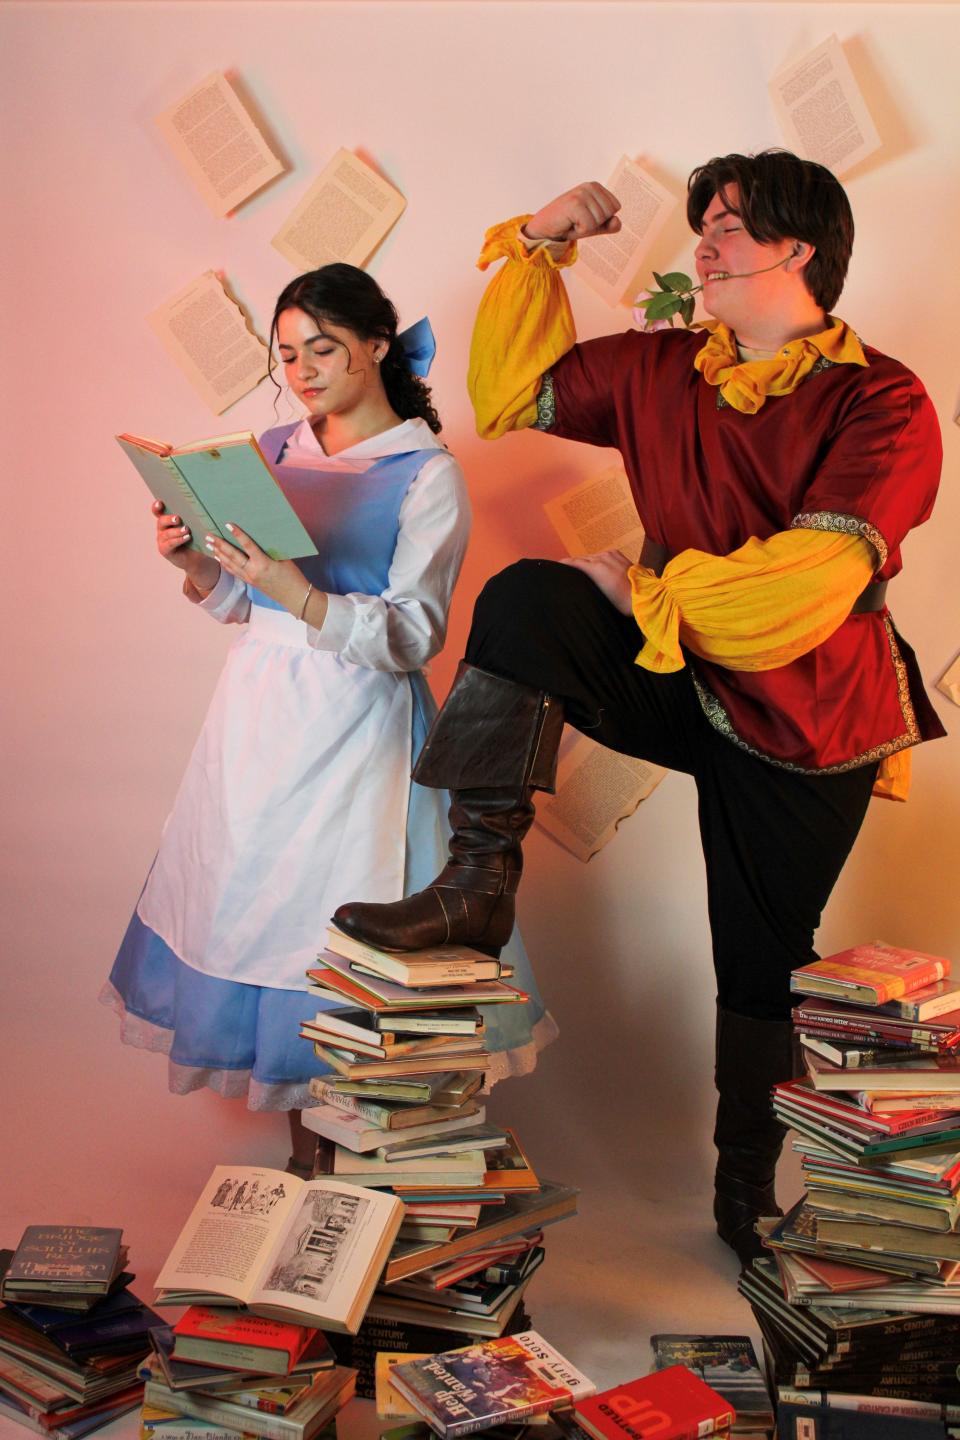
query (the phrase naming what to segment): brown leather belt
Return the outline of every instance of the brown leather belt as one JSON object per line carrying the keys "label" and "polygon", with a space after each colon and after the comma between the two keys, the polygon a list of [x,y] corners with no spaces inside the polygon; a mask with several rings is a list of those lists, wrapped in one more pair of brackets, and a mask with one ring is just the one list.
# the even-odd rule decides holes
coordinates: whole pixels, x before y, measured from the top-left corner
{"label": "brown leather belt", "polygon": [[[855,601],[850,612],[856,614],[876,612],[884,608],[888,581],[870,581]],[[639,564],[654,571],[657,576],[662,575],[664,568],[672,557],[666,546],[645,537],[640,553]]]}

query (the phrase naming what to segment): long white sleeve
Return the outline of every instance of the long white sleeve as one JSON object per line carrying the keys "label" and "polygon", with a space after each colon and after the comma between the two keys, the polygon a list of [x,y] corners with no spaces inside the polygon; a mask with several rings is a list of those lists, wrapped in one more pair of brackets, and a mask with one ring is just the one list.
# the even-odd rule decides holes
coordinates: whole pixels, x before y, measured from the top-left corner
{"label": "long white sleeve", "polygon": [[308,643],[317,650],[338,652],[346,661],[371,669],[407,672],[418,669],[443,647],[450,601],[465,553],[470,527],[470,506],[463,475],[454,457],[440,450],[424,466],[410,486],[400,508],[398,537],[385,588],[379,595],[329,595],[327,615],[320,629],[308,628]]}
{"label": "long white sleeve", "polygon": [[183,593],[189,600],[221,623],[245,623],[249,618],[251,603],[246,585],[222,569],[216,585],[204,598],[188,577],[183,583]]}

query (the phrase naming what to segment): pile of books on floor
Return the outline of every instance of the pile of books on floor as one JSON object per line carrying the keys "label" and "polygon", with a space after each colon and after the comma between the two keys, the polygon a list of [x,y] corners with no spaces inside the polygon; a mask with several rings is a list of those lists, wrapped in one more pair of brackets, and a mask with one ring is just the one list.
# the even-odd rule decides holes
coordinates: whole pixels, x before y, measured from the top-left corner
{"label": "pile of books on floor", "polygon": [[125,1270],[127,1255],[120,1228],[59,1225],[28,1225],[17,1249],[0,1251],[0,1416],[57,1440],[76,1440],[140,1405],[143,1388],[137,1367],[149,1350],[149,1331],[163,1321],[127,1289],[134,1276]]}
{"label": "pile of books on floor", "polygon": [[743,1274],[739,1287],[752,1305],[766,1342],[786,1424],[803,1417],[812,1438],[824,1434],[888,1437],[960,1434],[960,989],[950,976],[950,961],[878,944],[861,946],[794,971],[791,988],[806,997],[793,1012],[807,1076],[774,1087],[773,1110],[795,1133],[808,1190],[782,1219],[762,1221],[758,1227],[770,1252]]}
{"label": "pile of books on floor", "polygon": [[212,1434],[213,1426],[222,1440],[251,1435],[274,1440],[308,1440],[325,1430],[355,1392],[355,1371],[337,1366],[327,1338],[315,1327],[259,1317],[236,1307],[191,1305],[173,1327],[152,1331],[153,1353],[140,1370],[145,1382],[141,1423],[141,1440],[179,1433],[176,1422],[189,1419],[204,1434]]}
{"label": "pile of books on floor", "polygon": [[534,1330],[432,1355],[383,1358],[377,1392],[377,1413],[383,1419],[422,1421],[384,1432],[381,1440],[411,1440],[415,1437],[437,1435],[446,1440],[481,1432],[505,1440],[520,1435],[524,1422],[540,1417],[553,1423],[553,1432],[566,1440],[639,1440],[655,1436],[660,1440],[683,1440],[696,1436],[730,1436],[737,1417],[729,1401],[683,1364],[671,1364],[645,1376],[599,1393],[594,1383]]}
{"label": "pile of books on floor", "polygon": [[483,1005],[523,1003],[527,997],[509,983],[509,971],[497,961],[470,949],[449,946],[402,955],[386,954],[331,929],[321,965],[309,972],[311,987],[325,1005],[300,1031],[332,1069],[329,1076],[310,1083],[318,1105],[302,1112],[303,1123],[319,1136],[320,1165],[333,1179],[394,1196],[405,1204],[403,1221],[357,1336],[333,1340],[341,1359],[359,1369],[358,1393],[372,1396],[377,1352],[434,1352],[530,1327],[523,1294],[543,1258],[542,1227],[576,1213],[576,1190],[536,1176],[514,1131],[488,1123],[478,1096],[491,1060],[484,1041]]}

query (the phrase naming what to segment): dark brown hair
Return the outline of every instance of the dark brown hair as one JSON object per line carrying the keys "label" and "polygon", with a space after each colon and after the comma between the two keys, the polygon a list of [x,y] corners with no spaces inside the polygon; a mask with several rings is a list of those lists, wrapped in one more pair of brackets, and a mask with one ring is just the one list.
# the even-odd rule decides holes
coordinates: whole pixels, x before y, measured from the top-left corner
{"label": "dark brown hair", "polygon": [[[819,306],[829,312],[841,294],[853,245],[854,223],[847,195],[837,179],[826,167],[783,150],[769,149],[752,156],[733,154],[713,158],[693,171],[688,181],[687,220],[694,231],[701,234],[704,214],[715,195],[739,215],[749,235],[761,244],[796,238],[812,245],[816,251],[802,272],[806,286]],[[733,185],[738,187],[739,203],[732,205],[726,191]]]}
{"label": "dark brown hair", "polygon": [[281,293],[276,304],[270,331],[268,373],[273,380],[274,354],[279,316],[287,309],[297,308],[309,314],[322,330],[324,324],[331,324],[351,331],[362,340],[386,340],[389,347],[379,367],[387,398],[392,408],[402,419],[423,418],[435,434],[442,428],[432,402],[430,389],[422,379],[411,371],[397,338],[398,318],[396,309],[373,278],[365,271],[345,263],[333,263],[297,277]]}

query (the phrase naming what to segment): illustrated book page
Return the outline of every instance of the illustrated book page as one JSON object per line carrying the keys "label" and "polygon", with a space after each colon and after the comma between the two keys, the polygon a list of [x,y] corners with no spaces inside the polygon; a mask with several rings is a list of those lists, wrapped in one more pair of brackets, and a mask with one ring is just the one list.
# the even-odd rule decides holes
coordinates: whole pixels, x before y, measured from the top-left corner
{"label": "illustrated book page", "polygon": [[[325,1178],[306,1183],[285,1172],[244,1166],[217,1166],[156,1280],[162,1291],[227,1295],[265,1313],[284,1317],[315,1316],[325,1328],[351,1328],[359,1308],[361,1314],[401,1222],[403,1205],[394,1198]],[[174,1303],[169,1293],[161,1298]]]}
{"label": "illustrated book page", "polygon": [[270,243],[299,270],[313,269],[333,262],[343,262],[362,267],[405,209],[406,199],[353,153],[341,148],[301,200]]}
{"label": "illustrated book page", "polygon": [[213,213],[223,217],[284,171],[284,166],[273,152],[225,74],[215,73],[206,77],[181,100],[156,117],[156,123],[179,161]]}

